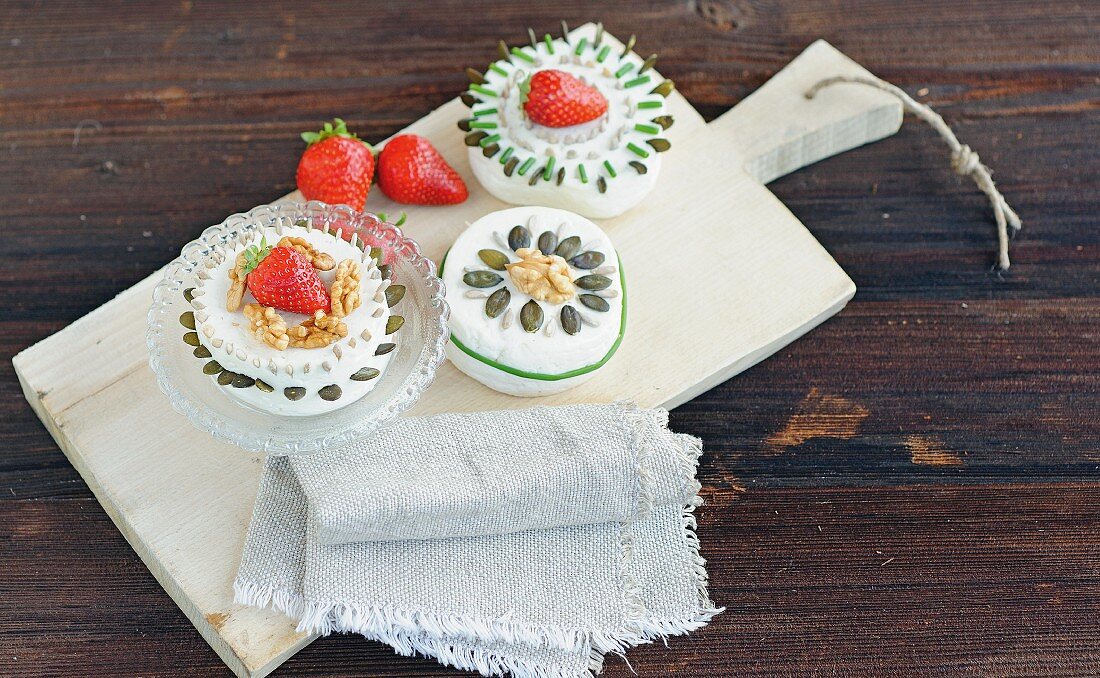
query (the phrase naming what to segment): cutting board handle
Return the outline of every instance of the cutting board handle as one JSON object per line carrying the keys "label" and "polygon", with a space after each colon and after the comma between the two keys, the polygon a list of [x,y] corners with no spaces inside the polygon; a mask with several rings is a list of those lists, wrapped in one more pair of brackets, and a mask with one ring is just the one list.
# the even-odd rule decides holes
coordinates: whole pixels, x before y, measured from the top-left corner
{"label": "cutting board handle", "polygon": [[[725,144],[736,149],[748,173],[765,184],[788,173],[833,155],[893,134],[901,127],[902,107],[897,98],[867,87],[840,85],[823,89],[811,101],[803,95],[819,79],[839,75],[874,76],[823,40],[818,40],[756,91],[708,125],[712,134],[721,135]],[[714,138],[716,146],[723,142]]]}

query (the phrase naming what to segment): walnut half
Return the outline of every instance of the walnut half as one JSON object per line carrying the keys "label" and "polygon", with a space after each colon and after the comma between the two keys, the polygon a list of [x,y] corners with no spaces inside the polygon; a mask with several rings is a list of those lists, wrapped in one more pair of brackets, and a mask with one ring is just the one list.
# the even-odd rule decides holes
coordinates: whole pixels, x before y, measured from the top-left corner
{"label": "walnut half", "polygon": [[318,251],[305,238],[298,237],[283,236],[276,245],[278,247],[287,247],[293,249],[310,261],[315,269],[323,271],[327,271],[333,269],[336,265],[333,257],[326,253]]}
{"label": "walnut half", "polygon": [[250,321],[250,329],[255,337],[267,345],[280,351],[284,350],[289,346],[291,341],[285,321],[273,308],[251,303],[246,305],[243,310],[244,314]]}
{"label": "walnut half", "polygon": [[567,262],[562,257],[555,255],[544,255],[538,249],[521,248],[515,251],[522,261],[505,265],[510,277],[519,290],[539,301],[545,301],[556,304],[572,299],[575,292]]}

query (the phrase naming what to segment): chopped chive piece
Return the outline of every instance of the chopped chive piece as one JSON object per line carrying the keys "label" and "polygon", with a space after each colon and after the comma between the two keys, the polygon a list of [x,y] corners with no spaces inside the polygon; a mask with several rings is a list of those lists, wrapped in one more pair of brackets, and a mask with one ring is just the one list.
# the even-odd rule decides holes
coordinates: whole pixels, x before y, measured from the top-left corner
{"label": "chopped chive piece", "polygon": [[543,178],[549,181],[553,174],[553,170],[555,165],[555,156],[549,156],[547,164],[543,173]]}
{"label": "chopped chive piece", "polygon": [[486,96],[495,97],[497,96],[497,93],[490,89],[482,85],[478,84],[470,84],[470,90],[474,91]]}
{"label": "chopped chive piece", "polygon": [[544,37],[544,41],[547,47],[549,55],[554,55],[554,49],[552,44],[552,40],[551,35],[547,33]]}
{"label": "chopped chive piece", "polygon": [[585,166],[582,164],[578,164],[578,174],[581,182],[587,184],[588,182],[588,178]]}
{"label": "chopped chive piece", "polygon": [[484,121],[476,120],[469,123],[470,129],[495,129],[499,126],[495,121]]}
{"label": "chopped chive piece", "polygon": [[638,103],[637,106],[638,109],[650,109],[659,108],[663,105],[661,101],[644,101]]}
{"label": "chopped chive piece", "polygon": [[532,157],[524,161],[522,165],[519,168],[518,172],[521,176],[525,174],[535,162],[535,159]]}
{"label": "chopped chive piece", "polygon": [[508,73],[501,67],[495,62],[489,65],[489,69],[503,76],[507,77]]}
{"label": "chopped chive piece", "polygon": [[644,84],[650,82],[650,75],[643,75],[624,83],[624,87],[628,88]]}
{"label": "chopped chive piece", "polygon": [[473,112],[473,117],[481,117],[487,115],[495,114],[499,111],[495,108],[490,108],[488,109],[484,109],[480,111]]}
{"label": "chopped chive piece", "polygon": [[483,148],[500,140],[501,136],[497,134],[486,137],[479,142],[480,146]]}
{"label": "chopped chive piece", "polygon": [[626,147],[637,155],[643,158],[647,158],[650,153],[631,142],[628,142]]}
{"label": "chopped chive piece", "polygon": [[582,37],[574,51],[575,56],[580,56],[584,49],[587,43],[587,38]]}
{"label": "chopped chive piece", "polygon": [[603,164],[607,170],[610,177],[614,178],[618,175],[615,170],[609,161],[605,160]]}
{"label": "chopped chive piece", "polygon": [[500,164],[505,164],[509,160],[512,155],[514,151],[513,147],[509,146],[502,155],[500,159]]}
{"label": "chopped chive piece", "polygon": [[610,45],[604,45],[600,50],[597,55],[596,60],[601,63],[605,60],[608,55],[610,51]]}
{"label": "chopped chive piece", "polygon": [[518,57],[530,63],[534,63],[535,59],[531,56],[524,52],[518,47],[512,47],[511,52],[514,56]]}
{"label": "chopped chive piece", "polygon": [[617,70],[614,74],[616,78],[620,78],[624,75],[634,69],[634,64],[630,63],[626,63]]}
{"label": "chopped chive piece", "polygon": [[[635,124],[634,129],[640,132],[650,134],[658,134],[661,130],[659,127],[647,124],[639,123]],[[475,122],[470,125],[475,128],[479,125]]]}

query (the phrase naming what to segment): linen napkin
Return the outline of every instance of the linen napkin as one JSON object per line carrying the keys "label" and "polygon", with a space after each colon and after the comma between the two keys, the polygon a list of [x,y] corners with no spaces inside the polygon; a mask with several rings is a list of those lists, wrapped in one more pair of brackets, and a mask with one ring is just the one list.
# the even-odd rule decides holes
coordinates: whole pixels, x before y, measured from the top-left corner
{"label": "linen napkin", "polygon": [[426,654],[446,664],[491,675],[578,677],[600,672],[604,654],[701,627],[718,611],[707,597],[705,563],[699,555],[692,511],[700,502],[695,474],[701,442],[667,430],[667,412],[614,403],[399,420],[370,438],[334,454],[267,460],[235,586],[237,603],[277,608],[299,621],[299,629],[312,632],[352,631],[392,645],[399,654]]}

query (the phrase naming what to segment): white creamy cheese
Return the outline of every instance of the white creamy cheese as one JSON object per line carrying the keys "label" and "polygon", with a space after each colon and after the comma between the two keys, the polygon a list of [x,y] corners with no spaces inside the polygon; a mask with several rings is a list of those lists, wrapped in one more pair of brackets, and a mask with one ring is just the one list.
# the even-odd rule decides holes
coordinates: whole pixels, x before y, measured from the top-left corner
{"label": "white creamy cheese", "polygon": [[[493,389],[516,395],[544,395],[568,389],[591,377],[617,346],[623,331],[624,291],[618,257],[608,236],[591,221],[568,211],[544,207],[517,207],[491,213],[474,222],[459,236],[445,258],[442,276],[447,290],[447,301],[451,308],[451,334],[454,341],[447,347],[448,357],[462,371]],[[571,298],[560,303],[537,301],[544,314],[543,324],[536,332],[527,332],[520,321],[521,309],[533,298],[519,289],[507,271],[492,270],[479,256],[480,250],[491,249],[503,253],[511,263],[522,260],[507,243],[510,230],[520,225],[530,233],[531,247],[536,247],[540,236],[549,230],[559,242],[576,235],[582,243],[577,253],[596,252],[603,256],[603,263],[588,270],[570,264],[568,273],[573,281],[587,275],[602,275],[611,280],[608,288],[596,291],[575,288]],[[511,298],[506,310],[493,319],[486,314],[487,295],[501,288],[508,289]],[[501,277],[500,282],[487,288],[472,287],[464,278],[468,273],[481,271]],[[562,308],[572,307],[582,320],[578,333],[569,335],[563,327]],[[606,302],[608,310],[599,312],[580,301],[580,294],[592,295]],[[559,378],[571,372],[587,370],[582,374]]]}
{"label": "white creamy cheese", "polygon": [[[220,386],[223,391],[240,402],[270,413],[287,416],[309,416],[333,411],[363,397],[377,385],[382,375],[366,381],[351,380],[351,376],[366,366],[383,372],[400,346],[400,331],[387,337],[385,333],[390,313],[384,293],[390,282],[383,279],[374,259],[358,247],[328,232],[296,226],[287,226],[277,230],[273,227],[257,230],[244,242],[234,241],[221,252],[211,253],[205,275],[199,277],[192,302],[199,339],[213,357],[195,364],[197,369],[210,360],[215,360],[226,370],[260,380],[274,388],[271,393],[254,386],[243,388]],[[304,238],[318,250],[330,254],[337,263],[350,258],[362,264],[362,279],[360,283],[361,305],[342,320],[348,327],[348,336],[324,348],[290,348],[280,351],[265,344],[251,333],[248,319],[240,308],[233,313],[226,309],[226,296],[231,282],[228,276],[238,253],[266,238],[268,244],[274,245],[284,236]],[[330,385],[338,386],[343,395],[333,401],[323,400],[318,391]],[[308,319],[303,315],[278,310],[289,327]],[[288,388],[304,388],[306,393],[300,400],[290,400],[283,390]],[[317,271],[327,289],[331,286],[335,271]],[[384,355],[374,355],[381,344],[396,343],[398,348]],[[246,292],[242,305],[257,302],[251,294]]]}
{"label": "white creamy cheese", "polygon": [[[664,138],[664,127],[655,118],[670,124],[663,95],[651,91],[665,80],[651,68],[640,74],[644,62],[636,54],[606,45],[593,45],[594,36],[572,35],[570,43],[561,38],[515,49],[509,59],[498,60],[485,72],[485,83],[472,85],[469,93],[479,101],[471,108],[471,133],[484,132],[486,136],[468,151],[472,171],[486,190],[497,198],[514,204],[559,207],[592,218],[613,218],[640,203],[653,187],[660,171],[660,154],[648,141]],[[566,128],[552,128],[534,124],[524,116],[519,85],[534,72],[547,69],[561,70],[582,79],[599,90],[609,102],[606,115],[594,121]],[[540,170],[546,175],[530,183]],[[511,161],[511,176],[505,171]]]}

